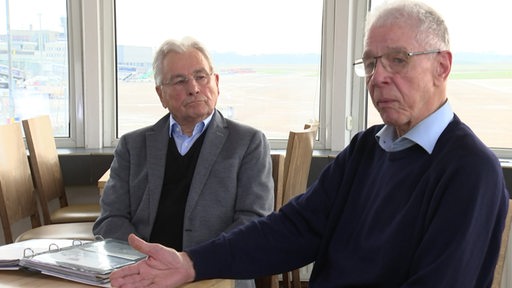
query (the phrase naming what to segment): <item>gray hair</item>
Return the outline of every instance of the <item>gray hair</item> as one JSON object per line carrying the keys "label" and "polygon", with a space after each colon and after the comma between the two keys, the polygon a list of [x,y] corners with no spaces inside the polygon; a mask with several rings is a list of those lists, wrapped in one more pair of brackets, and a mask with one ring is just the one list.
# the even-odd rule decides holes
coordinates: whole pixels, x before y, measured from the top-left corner
{"label": "gray hair", "polygon": [[205,47],[198,41],[191,37],[185,37],[180,41],[172,39],[169,39],[162,43],[155,55],[153,62],[154,79],[156,85],[162,85],[163,62],[166,56],[170,53],[183,53],[191,49],[194,49],[200,52],[205,58],[209,66],[210,72],[213,72],[213,67],[211,59]]}
{"label": "gray hair", "polygon": [[377,27],[385,25],[403,23],[408,24],[418,30],[416,35],[416,42],[421,45],[426,49],[433,49],[450,50],[450,45],[448,29],[441,15],[431,7],[421,2],[409,0],[399,0],[395,1],[390,1],[378,6],[368,14],[366,25],[364,44],[366,45],[369,30],[373,27]]}

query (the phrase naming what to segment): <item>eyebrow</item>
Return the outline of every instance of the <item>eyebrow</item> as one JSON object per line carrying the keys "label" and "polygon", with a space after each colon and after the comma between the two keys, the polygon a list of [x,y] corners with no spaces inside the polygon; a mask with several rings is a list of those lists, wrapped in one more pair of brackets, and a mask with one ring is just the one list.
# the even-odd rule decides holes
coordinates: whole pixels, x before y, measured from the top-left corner
{"label": "eyebrow", "polygon": [[[408,52],[409,51],[406,47],[402,46],[394,46],[390,47],[386,47],[385,52],[379,55],[382,55],[390,52],[399,51],[404,51]],[[371,58],[376,57],[374,52],[373,54],[371,50],[365,50],[363,53],[362,57],[363,59],[367,59]]]}
{"label": "eyebrow", "polygon": [[205,68],[200,68],[193,70],[190,74],[182,73],[171,74],[169,78],[170,79],[181,77],[187,77],[187,75],[201,73],[209,73],[207,69]]}

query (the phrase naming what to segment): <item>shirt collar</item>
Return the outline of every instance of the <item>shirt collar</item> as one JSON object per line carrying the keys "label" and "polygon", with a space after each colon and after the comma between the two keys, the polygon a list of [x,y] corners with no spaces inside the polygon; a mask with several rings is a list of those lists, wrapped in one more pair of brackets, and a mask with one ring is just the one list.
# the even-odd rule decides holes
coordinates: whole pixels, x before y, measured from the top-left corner
{"label": "shirt collar", "polygon": [[449,105],[448,101],[437,110],[419,123],[404,135],[396,140],[396,132],[393,126],[385,125],[376,135],[376,139],[384,150],[389,151],[399,151],[409,147],[415,144],[418,144],[430,154],[431,154],[439,137],[444,130],[453,118],[454,114],[450,104]]}
{"label": "shirt collar", "polygon": [[[213,113],[208,116],[208,117],[201,121],[197,123],[196,124],[193,131],[192,136],[194,136],[198,134],[201,134],[211,121],[212,117],[213,117]],[[175,132],[179,135],[184,135],[181,129],[181,126],[176,122],[171,113],[170,117],[169,136],[170,138]]]}

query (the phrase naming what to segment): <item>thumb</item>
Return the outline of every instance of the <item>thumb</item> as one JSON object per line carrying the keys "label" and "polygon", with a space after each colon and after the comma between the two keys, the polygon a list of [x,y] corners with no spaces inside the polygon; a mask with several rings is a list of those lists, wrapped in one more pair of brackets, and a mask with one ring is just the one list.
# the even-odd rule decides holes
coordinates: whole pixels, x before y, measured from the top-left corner
{"label": "thumb", "polygon": [[145,241],[134,234],[133,233],[128,236],[128,242],[130,246],[142,253],[148,255],[150,251],[151,244]]}

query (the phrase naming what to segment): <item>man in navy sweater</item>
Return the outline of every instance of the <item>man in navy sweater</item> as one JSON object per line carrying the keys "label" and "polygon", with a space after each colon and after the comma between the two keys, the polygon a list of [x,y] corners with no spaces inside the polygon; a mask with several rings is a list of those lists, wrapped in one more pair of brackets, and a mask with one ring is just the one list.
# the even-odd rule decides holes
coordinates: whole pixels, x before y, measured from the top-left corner
{"label": "man in navy sweater", "polygon": [[447,27],[438,13],[422,3],[401,1],[380,6],[369,15],[365,37],[363,58],[354,63],[356,74],[365,78],[373,102],[385,125],[374,126],[356,135],[351,142],[322,173],[319,178],[305,193],[294,198],[279,211],[199,246],[180,252],[130,236],[130,245],[149,255],[147,259],[112,273],[111,279],[113,287],[176,287],[187,282],[213,278],[251,278],[286,271],[315,262],[309,283],[310,287],[326,288],[331,287],[490,287],[497,258],[508,205],[508,194],[498,159],[453,112],[446,94],[446,85],[452,62]]}

